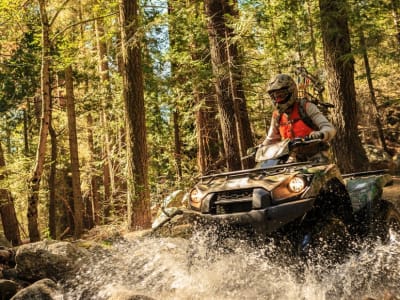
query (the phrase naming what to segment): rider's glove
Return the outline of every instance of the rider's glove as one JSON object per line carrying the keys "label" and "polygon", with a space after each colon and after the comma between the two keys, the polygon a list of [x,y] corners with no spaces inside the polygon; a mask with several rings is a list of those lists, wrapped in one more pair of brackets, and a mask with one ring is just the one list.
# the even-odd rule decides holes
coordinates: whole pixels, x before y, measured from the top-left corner
{"label": "rider's glove", "polygon": [[324,138],[324,133],[320,131],[315,131],[311,132],[308,136],[310,139],[319,139],[323,140]]}

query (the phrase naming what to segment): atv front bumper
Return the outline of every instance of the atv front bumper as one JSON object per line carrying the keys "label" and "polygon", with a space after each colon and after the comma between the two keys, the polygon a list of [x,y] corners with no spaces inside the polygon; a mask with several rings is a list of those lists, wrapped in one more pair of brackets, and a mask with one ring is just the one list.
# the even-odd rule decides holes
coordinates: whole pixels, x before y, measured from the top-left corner
{"label": "atv front bumper", "polygon": [[203,213],[192,210],[184,211],[184,214],[193,214],[202,220],[231,225],[251,225],[258,233],[271,233],[288,223],[302,216],[313,207],[315,198],[306,198],[308,199],[297,200],[260,209],[254,209],[247,212],[243,212],[226,214],[213,214]]}

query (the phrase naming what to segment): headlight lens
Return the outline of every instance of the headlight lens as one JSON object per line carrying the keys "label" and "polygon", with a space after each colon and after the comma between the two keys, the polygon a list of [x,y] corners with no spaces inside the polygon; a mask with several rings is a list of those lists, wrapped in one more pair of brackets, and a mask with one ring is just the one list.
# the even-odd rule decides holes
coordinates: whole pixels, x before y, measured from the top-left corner
{"label": "headlight lens", "polygon": [[302,191],[306,185],[305,180],[301,177],[294,177],[289,181],[288,186],[289,190],[294,193],[298,193]]}
{"label": "headlight lens", "polygon": [[190,193],[190,197],[191,201],[197,203],[201,201],[201,194],[197,189],[193,189]]}
{"label": "headlight lens", "polygon": [[191,207],[197,210],[200,210],[201,206],[202,194],[198,189],[195,188],[190,191],[190,207]]}

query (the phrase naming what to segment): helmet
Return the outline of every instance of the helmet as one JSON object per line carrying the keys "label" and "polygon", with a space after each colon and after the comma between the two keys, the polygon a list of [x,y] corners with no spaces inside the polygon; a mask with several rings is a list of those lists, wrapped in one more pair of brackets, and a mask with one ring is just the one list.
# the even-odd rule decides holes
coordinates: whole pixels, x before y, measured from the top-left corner
{"label": "helmet", "polygon": [[297,99],[297,86],[294,80],[289,75],[285,74],[278,74],[272,79],[268,85],[268,89],[267,90],[279,112],[282,113],[294,104]]}

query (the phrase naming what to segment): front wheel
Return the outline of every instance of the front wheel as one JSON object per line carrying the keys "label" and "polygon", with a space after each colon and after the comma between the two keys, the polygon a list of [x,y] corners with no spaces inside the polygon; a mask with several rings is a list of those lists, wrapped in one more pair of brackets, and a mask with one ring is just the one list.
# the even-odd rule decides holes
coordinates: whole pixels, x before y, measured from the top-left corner
{"label": "front wheel", "polygon": [[388,206],[385,221],[385,223],[387,231],[387,235],[386,237],[388,242],[395,240],[400,240],[400,213],[398,209],[391,203]]}

